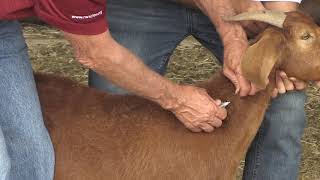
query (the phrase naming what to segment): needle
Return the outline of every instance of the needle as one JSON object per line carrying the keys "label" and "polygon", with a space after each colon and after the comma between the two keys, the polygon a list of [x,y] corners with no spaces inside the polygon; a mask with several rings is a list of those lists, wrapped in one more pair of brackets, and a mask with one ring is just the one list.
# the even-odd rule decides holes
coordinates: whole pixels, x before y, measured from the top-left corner
{"label": "needle", "polygon": [[227,102],[222,102],[219,107],[224,108],[228,106],[231,102],[225,101]]}

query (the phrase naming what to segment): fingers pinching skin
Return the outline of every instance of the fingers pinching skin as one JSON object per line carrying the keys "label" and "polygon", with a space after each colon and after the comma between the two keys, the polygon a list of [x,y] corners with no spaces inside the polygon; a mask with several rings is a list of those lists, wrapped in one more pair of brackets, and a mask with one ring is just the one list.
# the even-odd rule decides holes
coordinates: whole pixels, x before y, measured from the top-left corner
{"label": "fingers pinching skin", "polygon": [[218,106],[215,116],[219,119],[224,120],[227,116],[227,110],[225,108],[219,107]]}
{"label": "fingers pinching skin", "polygon": [[[220,127],[221,126],[222,122],[227,116],[227,110],[224,108],[220,107],[220,106],[222,103],[222,101],[218,99],[216,101],[215,99],[215,104],[216,102],[217,108],[216,113],[214,117],[217,117],[214,119],[217,119],[218,127]],[[215,127],[217,127],[216,125]],[[221,121],[221,124],[220,123]]]}
{"label": "fingers pinching skin", "polygon": [[295,90],[302,90],[306,88],[306,83],[303,81],[297,79],[293,77],[288,77],[285,72],[281,71],[277,71],[276,74],[276,89],[273,91],[272,96],[274,99],[278,94],[282,94],[288,91]]}
{"label": "fingers pinching skin", "polygon": [[276,73],[276,86],[278,90],[279,95],[280,94],[284,94],[286,91],[283,80],[282,79],[280,75],[280,73],[278,70]]}
{"label": "fingers pinching skin", "polygon": [[187,128],[193,132],[197,133],[203,131],[199,128],[194,127],[190,128]]}
{"label": "fingers pinching skin", "polygon": [[208,124],[212,125],[213,127],[217,128],[221,127],[223,123],[221,119],[217,118],[215,118],[211,121],[208,121]]}
{"label": "fingers pinching skin", "polygon": [[291,91],[295,89],[295,87],[293,83],[294,82],[292,82],[288,79],[287,78],[283,79],[283,80],[286,91]]}
{"label": "fingers pinching skin", "polygon": [[281,71],[280,72],[279,74],[284,84],[285,90],[288,91],[294,90],[295,87],[294,86],[293,82],[289,80],[289,79],[285,72]]}
{"label": "fingers pinching skin", "polygon": [[301,90],[305,89],[307,85],[306,82],[299,80],[293,77],[288,78],[292,81],[296,90]]}
{"label": "fingers pinching skin", "polygon": [[190,86],[181,86],[178,97],[179,99],[174,101],[174,103],[178,102],[177,104],[171,105],[171,109],[169,108],[175,115],[185,126],[185,127],[189,129],[193,132],[212,132],[216,127],[220,127],[222,123],[222,119],[225,118],[227,113],[225,108],[219,107],[221,100],[215,100],[210,97],[204,89],[196,87]]}
{"label": "fingers pinching skin", "polygon": [[243,78],[241,77],[239,77],[240,91],[240,96],[247,96],[249,94],[251,87],[249,82]]}
{"label": "fingers pinching skin", "polygon": [[220,99],[216,99],[215,101],[214,99],[215,104],[218,106],[220,106],[222,102]]}
{"label": "fingers pinching skin", "polygon": [[235,88],[235,94],[238,94],[240,90],[240,88],[239,84],[238,79],[234,72],[229,69],[225,68],[224,67],[224,71],[223,71],[225,76],[234,84]]}
{"label": "fingers pinching skin", "polygon": [[276,98],[278,95],[278,90],[279,89],[275,88],[272,93],[272,98]]}
{"label": "fingers pinching skin", "polygon": [[188,123],[184,123],[185,127],[191,131],[197,133],[195,132],[200,132],[203,130],[200,128],[196,127],[191,124],[187,122]]}
{"label": "fingers pinching skin", "polygon": [[240,96],[246,96],[250,93],[251,89],[251,83],[245,79],[242,75],[238,75],[237,78],[238,76],[238,80],[240,88]]}
{"label": "fingers pinching skin", "polygon": [[249,95],[255,95],[258,90],[255,85],[251,83],[251,91],[250,89]]}
{"label": "fingers pinching skin", "polygon": [[202,123],[198,125],[200,126],[200,128],[205,132],[209,133],[214,131],[214,127],[211,125],[206,123]]}

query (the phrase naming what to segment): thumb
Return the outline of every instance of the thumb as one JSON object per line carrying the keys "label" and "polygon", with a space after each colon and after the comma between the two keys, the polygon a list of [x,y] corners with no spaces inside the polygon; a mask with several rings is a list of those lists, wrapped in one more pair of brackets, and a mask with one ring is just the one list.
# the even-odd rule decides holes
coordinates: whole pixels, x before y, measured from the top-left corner
{"label": "thumb", "polygon": [[235,89],[235,94],[238,94],[240,90],[240,87],[237,76],[236,75],[232,70],[226,68],[225,70],[224,68],[224,75],[234,84],[236,91]]}
{"label": "thumb", "polygon": [[218,106],[220,106],[222,102],[220,99],[216,99],[215,101],[214,99],[214,103]]}

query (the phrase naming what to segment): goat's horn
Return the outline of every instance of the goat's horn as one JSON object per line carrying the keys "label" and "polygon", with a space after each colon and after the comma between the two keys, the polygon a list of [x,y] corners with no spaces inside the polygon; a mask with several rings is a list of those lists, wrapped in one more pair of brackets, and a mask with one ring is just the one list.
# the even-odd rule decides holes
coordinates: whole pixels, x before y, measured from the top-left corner
{"label": "goat's horn", "polygon": [[225,17],[224,20],[229,21],[237,21],[252,20],[264,22],[275,26],[281,28],[283,28],[283,24],[285,20],[286,16],[286,15],[284,12],[271,10],[260,10],[262,11],[247,12],[243,13],[230,17]]}

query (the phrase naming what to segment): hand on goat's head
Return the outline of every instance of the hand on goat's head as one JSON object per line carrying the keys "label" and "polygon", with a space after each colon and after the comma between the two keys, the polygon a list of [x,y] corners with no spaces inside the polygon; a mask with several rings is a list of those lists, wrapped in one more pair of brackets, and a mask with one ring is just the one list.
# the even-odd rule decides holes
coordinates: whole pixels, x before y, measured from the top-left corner
{"label": "hand on goat's head", "polygon": [[306,81],[315,81],[320,80],[320,60],[319,56],[320,52],[320,28],[315,24],[311,18],[298,12],[290,12],[286,13],[277,11],[259,11],[255,12],[249,12],[240,14],[233,17],[227,18],[227,20],[234,21],[252,20],[265,22],[275,26],[267,29],[257,37],[255,43],[248,48],[241,64],[242,71],[245,77],[260,88],[265,88],[269,81],[269,75],[273,69],[277,69],[282,70],[287,73],[289,77],[294,77]]}

